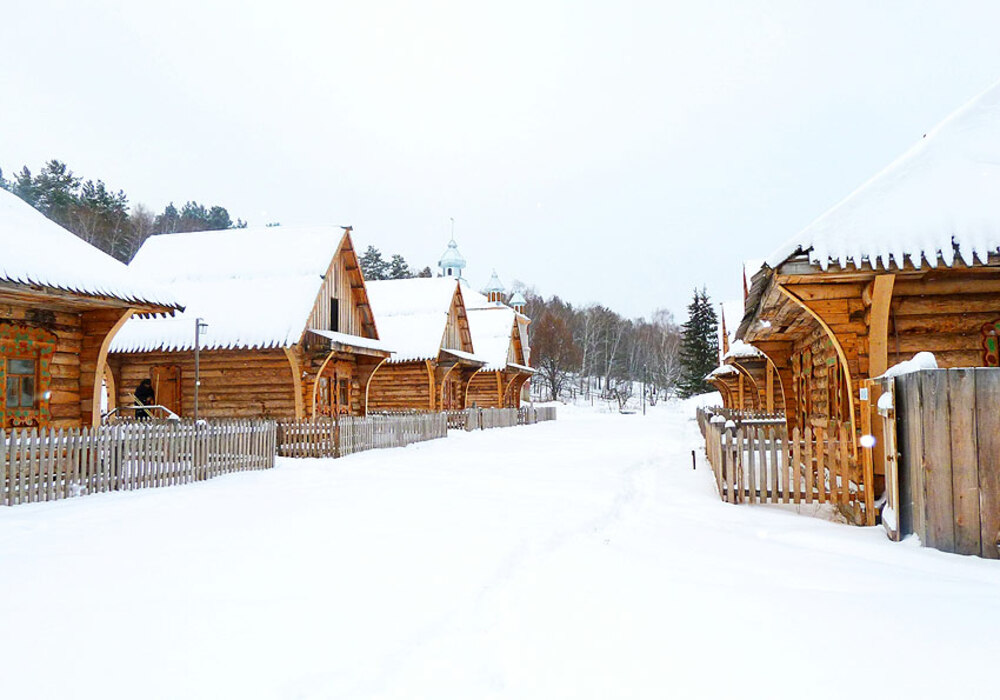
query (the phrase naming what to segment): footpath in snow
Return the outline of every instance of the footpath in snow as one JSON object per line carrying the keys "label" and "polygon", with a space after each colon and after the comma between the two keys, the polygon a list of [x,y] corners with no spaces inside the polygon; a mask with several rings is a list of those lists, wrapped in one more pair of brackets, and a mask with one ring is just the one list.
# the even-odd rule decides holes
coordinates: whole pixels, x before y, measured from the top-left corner
{"label": "footpath in snow", "polygon": [[[992,671],[1000,654],[1000,563],[888,542],[879,528],[854,528],[768,506],[730,506],[718,501],[689,404],[659,405],[644,417],[561,407],[558,422],[474,433],[336,460],[281,460],[275,470],[237,474],[194,485],[0,508],[0,693],[9,698],[688,698],[997,697]],[[699,469],[691,471],[691,449],[699,451]]]}

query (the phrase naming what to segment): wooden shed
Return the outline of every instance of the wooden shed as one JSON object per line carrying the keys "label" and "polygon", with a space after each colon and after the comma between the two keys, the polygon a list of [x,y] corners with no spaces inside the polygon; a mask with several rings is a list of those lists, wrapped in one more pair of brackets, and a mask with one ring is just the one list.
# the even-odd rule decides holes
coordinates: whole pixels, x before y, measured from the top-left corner
{"label": "wooden shed", "polygon": [[497,295],[485,296],[467,289],[464,293],[473,343],[478,356],[488,363],[472,375],[466,387],[465,405],[483,408],[520,408],[522,388],[535,372],[529,365],[528,325],[530,321],[525,315],[502,303]]}
{"label": "wooden shed", "polygon": [[128,322],[113,343],[109,363],[115,401],[121,405],[133,405],[132,393],[142,379],[151,378],[158,402],[183,417],[193,414],[195,321],[202,318],[207,327],[200,341],[199,415],[205,417],[235,417],[304,418],[333,413],[362,415],[367,382],[375,368],[390,354],[378,334],[350,233],[337,227],[280,227],[158,235],[147,240],[130,266],[138,273],[165,282],[191,302],[185,312],[172,319],[142,319]]}
{"label": "wooden shed", "polygon": [[133,315],[170,313],[182,307],[172,294],[146,282],[131,273],[126,266],[51,221],[13,194],[0,189],[0,238],[3,252],[0,258],[0,384],[4,389],[0,397],[0,413],[3,429],[30,426],[64,428],[96,425],[100,418],[100,394],[109,344],[122,325]]}
{"label": "wooden shed", "polygon": [[374,372],[368,387],[367,406],[369,411],[429,410],[450,410],[466,408],[466,388],[473,375],[488,363],[475,354],[461,283],[453,277],[377,281],[369,282],[369,296],[384,342],[393,348],[394,354]]}

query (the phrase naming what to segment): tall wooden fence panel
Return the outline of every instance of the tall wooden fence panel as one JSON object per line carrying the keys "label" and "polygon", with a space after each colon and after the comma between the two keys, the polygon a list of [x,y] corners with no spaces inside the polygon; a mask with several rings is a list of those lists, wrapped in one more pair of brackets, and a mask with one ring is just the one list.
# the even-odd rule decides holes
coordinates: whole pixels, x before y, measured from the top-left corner
{"label": "tall wooden fence panel", "polygon": [[31,429],[0,432],[0,504],[9,505],[52,500],[103,492],[177,485],[210,478],[225,473],[274,467],[275,425],[272,421],[233,420],[193,423],[189,421],[136,421],[90,429]]}
{"label": "tall wooden fence panel", "polygon": [[991,368],[925,370],[895,377],[893,398],[899,451],[898,478],[900,531],[902,535],[916,533],[924,544],[946,551],[1000,559],[1000,369]]}

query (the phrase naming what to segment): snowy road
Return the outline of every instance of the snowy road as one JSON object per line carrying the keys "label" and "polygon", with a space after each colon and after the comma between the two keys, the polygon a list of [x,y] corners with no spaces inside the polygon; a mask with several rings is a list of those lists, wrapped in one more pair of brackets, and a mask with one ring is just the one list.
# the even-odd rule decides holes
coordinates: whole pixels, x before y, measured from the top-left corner
{"label": "snowy road", "polygon": [[4,697],[195,698],[686,698],[690,697],[839,698],[855,694],[894,698],[996,697],[994,671],[1000,652],[1000,564],[889,543],[879,529],[853,528],[768,507],[728,506],[719,502],[705,464],[692,472],[689,453],[700,441],[690,408],[660,406],[646,418],[561,409],[557,423],[452,436],[445,440],[331,461],[284,461],[274,471],[228,476],[197,485],[0,509],[0,692]]}

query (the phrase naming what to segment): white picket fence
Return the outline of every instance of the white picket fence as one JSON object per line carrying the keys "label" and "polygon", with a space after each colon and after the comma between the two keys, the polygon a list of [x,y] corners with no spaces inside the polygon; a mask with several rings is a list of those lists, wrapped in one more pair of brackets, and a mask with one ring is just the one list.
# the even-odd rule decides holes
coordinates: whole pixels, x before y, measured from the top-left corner
{"label": "white picket fence", "polygon": [[0,504],[9,505],[54,500],[95,493],[177,485],[211,478],[224,473],[273,468],[275,451],[275,422],[259,420],[222,420],[195,424],[189,421],[137,421],[90,429],[25,429],[0,432]]}

